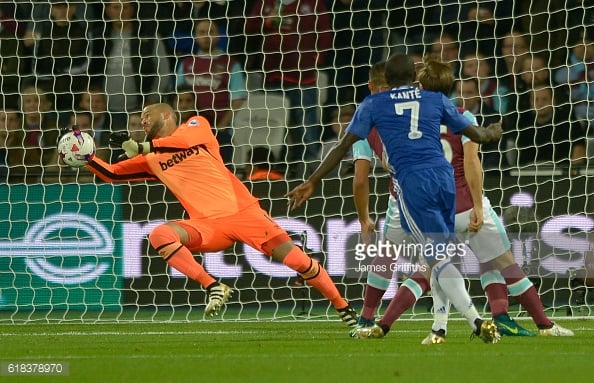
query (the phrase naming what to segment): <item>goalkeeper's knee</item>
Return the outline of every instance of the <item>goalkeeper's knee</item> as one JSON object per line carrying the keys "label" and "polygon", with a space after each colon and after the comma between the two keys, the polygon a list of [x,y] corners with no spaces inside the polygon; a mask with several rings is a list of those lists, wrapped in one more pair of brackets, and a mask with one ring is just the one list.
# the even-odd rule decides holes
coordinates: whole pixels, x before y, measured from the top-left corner
{"label": "goalkeeper's knee", "polygon": [[160,225],[153,230],[149,235],[149,241],[151,245],[157,252],[161,256],[166,260],[172,256],[183,246],[180,242],[180,237],[178,233],[172,228],[167,225]]}

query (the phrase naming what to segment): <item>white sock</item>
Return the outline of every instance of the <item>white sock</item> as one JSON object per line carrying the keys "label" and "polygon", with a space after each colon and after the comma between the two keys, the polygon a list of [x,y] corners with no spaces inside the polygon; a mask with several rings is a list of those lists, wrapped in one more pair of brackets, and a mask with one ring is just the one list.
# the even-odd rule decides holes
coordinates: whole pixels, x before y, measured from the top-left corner
{"label": "white sock", "polygon": [[467,291],[462,275],[449,259],[446,259],[436,264],[432,270],[432,274],[435,273],[435,277],[439,285],[449,300],[454,306],[467,320],[474,332],[476,329],[475,320],[480,318],[478,313]]}
{"label": "white sock", "polygon": [[450,308],[450,302],[434,276],[436,275],[432,271],[430,279],[431,294],[433,299],[434,321],[432,326],[432,330],[435,331],[442,330],[447,334],[447,326]]}

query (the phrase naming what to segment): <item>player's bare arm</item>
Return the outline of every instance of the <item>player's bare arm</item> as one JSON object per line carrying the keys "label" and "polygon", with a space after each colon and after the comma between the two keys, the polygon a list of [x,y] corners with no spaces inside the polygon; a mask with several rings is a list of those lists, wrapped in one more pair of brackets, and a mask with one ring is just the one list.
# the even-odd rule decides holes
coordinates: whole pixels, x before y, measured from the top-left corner
{"label": "player's bare arm", "polygon": [[339,164],[355,141],[361,140],[359,136],[347,132],[338,143],[334,146],[309,178],[302,184],[296,187],[284,196],[289,197],[288,204],[291,210],[296,209],[312,195],[318,182]]}
{"label": "player's bare arm", "polygon": [[364,243],[371,243],[372,235],[375,230],[375,222],[371,219],[369,211],[369,184],[370,162],[364,159],[357,159],[354,163],[355,168],[353,182],[353,195],[356,209],[361,228],[361,241]]}
{"label": "player's bare arm", "polygon": [[469,138],[474,142],[481,144],[486,143],[499,141],[501,139],[503,132],[501,122],[491,124],[485,128],[474,125],[469,126],[464,129],[460,132]]}
{"label": "player's bare arm", "polygon": [[473,208],[471,212],[468,228],[469,232],[477,232],[482,226],[484,221],[483,212],[483,171],[478,152],[479,145],[473,142],[466,142],[463,147],[464,153],[464,175],[470,191],[473,203]]}

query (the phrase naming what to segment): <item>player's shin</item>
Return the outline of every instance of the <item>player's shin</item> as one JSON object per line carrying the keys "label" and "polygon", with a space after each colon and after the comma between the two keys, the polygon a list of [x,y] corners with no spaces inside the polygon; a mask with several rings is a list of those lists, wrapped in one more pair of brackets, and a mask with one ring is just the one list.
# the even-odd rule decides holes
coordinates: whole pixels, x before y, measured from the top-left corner
{"label": "player's shin", "polygon": [[202,266],[194,259],[193,255],[188,248],[181,244],[179,235],[171,228],[166,225],[161,225],[154,229],[149,236],[149,240],[152,246],[170,266],[202,285],[205,288],[217,281],[206,272]]}
{"label": "player's shin", "polygon": [[417,271],[410,276],[398,289],[396,294],[388,306],[382,318],[378,323],[378,324],[384,329],[384,334],[403,313],[414,305],[417,300],[428,290],[429,284],[421,272]]}
{"label": "player's shin", "polygon": [[536,288],[517,264],[513,264],[500,271],[505,279],[510,295],[514,296],[519,303],[526,309],[537,325],[541,329],[551,328],[553,324],[544,313],[544,309]]}
{"label": "player's shin", "polygon": [[367,276],[367,282],[365,288],[363,307],[360,320],[360,325],[362,321],[373,322],[377,310],[381,304],[382,298],[385,292],[389,287],[392,278],[393,270],[390,266],[394,259],[390,257],[375,257],[371,265],[373,266]]}
{"label": "player's shin", "polygon": [[298,247],[294,246],[284,258],[283,263],[290,268],[298,272],[306,282],[315,288],[330,301],[336,309],[343,309],[349,305],[341,295],[326,271],[317,261],[309,257]]}
{"label": "player's shin", "polygon": [[504,279],[500,272],[487,263],[480,264],[480,279],[481,285],[487,296],[489,304],[493,317],[508,313],[509,306],[507,292],[507,287]]}
{"label": "player's shin", "polygon": [[450,302],[447,296],[439,284],[436,278],[434,273],[431,273],[431,278],[430,282],[431,288],[431,294],[433,302],[434,317],[434,321],[432,327],[432,331],[436,333],[442,331],[444,338],[447,332],[447,327],[450,309]]}
{"label": "player's shin", "polygon": [[463,277],[449,258],[435,264],[432,268],[432,278],[435,278],[444,293],[457,310],[465,317],[473,330],[477,330],[476,322],[480,317],[467,291]]}

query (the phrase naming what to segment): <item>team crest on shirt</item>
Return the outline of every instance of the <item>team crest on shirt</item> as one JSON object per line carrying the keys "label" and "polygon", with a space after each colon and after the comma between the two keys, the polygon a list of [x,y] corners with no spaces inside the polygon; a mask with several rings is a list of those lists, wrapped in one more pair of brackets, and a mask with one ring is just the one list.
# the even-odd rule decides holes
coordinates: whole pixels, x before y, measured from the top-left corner
{"label": "team crest on shirt", "polygon": [[199,124],[199,123],[198,119],[192,119],[192,120],[188,122],[188,126],[191,127],[198,126]]}

